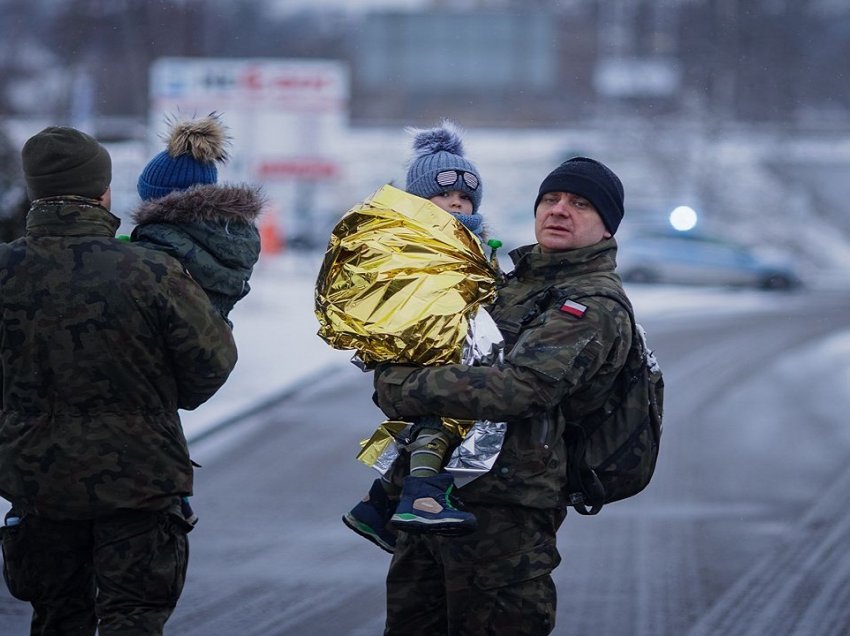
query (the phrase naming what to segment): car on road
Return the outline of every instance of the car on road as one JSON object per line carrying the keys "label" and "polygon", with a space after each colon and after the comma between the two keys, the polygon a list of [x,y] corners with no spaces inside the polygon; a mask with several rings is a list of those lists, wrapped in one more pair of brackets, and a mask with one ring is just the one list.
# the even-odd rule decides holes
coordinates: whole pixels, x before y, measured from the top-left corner
{"label": "car on road", "polygon": [[764,256],[753,249],[724,238],[692,231],[678,232],[671,230],[641,231],[618,239],[617,269],[624,281],[635,283],[657,283],[753,287],[768,290],[790,290],[802,285],[796,267],[786,259]]}

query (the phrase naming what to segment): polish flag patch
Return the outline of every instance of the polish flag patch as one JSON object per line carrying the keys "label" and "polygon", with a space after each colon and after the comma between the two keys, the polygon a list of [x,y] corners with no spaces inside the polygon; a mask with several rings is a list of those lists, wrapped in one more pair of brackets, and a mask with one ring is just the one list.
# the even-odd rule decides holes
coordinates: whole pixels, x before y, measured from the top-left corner
{"label": "polish flag patch", "polygon": [[561,311],[572,315],[578,317],[583,317],[583,316],[588,308],[584,305],[571,300],[566,300],[560,308]]}

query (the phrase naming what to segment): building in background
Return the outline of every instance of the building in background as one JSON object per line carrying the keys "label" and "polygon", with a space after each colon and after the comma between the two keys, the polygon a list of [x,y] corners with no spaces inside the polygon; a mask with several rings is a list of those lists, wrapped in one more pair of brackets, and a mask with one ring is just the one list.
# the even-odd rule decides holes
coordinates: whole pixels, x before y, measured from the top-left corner
{"label": "building in background", "polygon": [[352,118],[356,122],[410,119],[429,120],[448,110],[465,121],[488,126],[548,127],[609,118],[613,112],[636,111],[658,114],[673,112],[683,92],[682,71],[675,32],[678,22],[677,2],[658,3],[641,0],[608,0],[603,3],[584,1],[522,5],[515,3],[479,3],[465,10],[447,6],[419,12],[374,12],[361,22],[351,53],[353,76]]}
{"label": "building in background", "polygon": [[[0,0],[0,116],[0,125],[18,148],[25,138],[46,124],[78,124],[108,143],[114,159],[114,209],[120,216],[136,204],[134,180],[158,142],[162,112],[191,96],[159,93],[157,59],[184,60],[207,68],[197,110],[222,110],[241,148],[225,178],[256,180],[268,190],[289,242],[315,245],[328,234],[329,222],[380,184],[397,179],[410,148],[402,127],[430,125],[447,115],[466,126],[469,150],[486,173],[511,176],[488,181],[488,217],[494,221],[527,215],[528,190],[539,184],[539,174],[570,154],[593,153],[612,165],[629,183],[629,219],[686,203],[727,224],[774,242],[787,238],[801,248],[816,243],[797,230],[810,208],[834,216],[829,227],[845,227],[848,192],[842,177],[850,163],[850,146],[840,142],[850,134],[850,82],[843,81],[850,52],[850,5],[844,0],[388,0],[374,2],[259,0]],[[253,103],[252,76],[231,82],[226,75],[254,59],[270,63],[333,64],[345,69],[346,110],[330,126],[321,110],[288,120]],[[757,212],[778,210],[796,223],[764,223]]]}
{"label": "building in background", "polygon": [[436,111],[451,110],[458,118],[480,125],[504,127],[547,127],[611,121],[612,116],[707,122],[716,127],[744,125],[847,128],[850,124],[850,83],[841,81],[850,50],[850,4],[836,0],[477,0],[421,0],[356,3],[333,0],[294,3],[283,0],[47,0],[0,0],[0,36],[5,45],[0,53],[0,114],[70,120],[92,118],[106,135],[137,134],[147,112],[148,68],[159,57],[321,59],[345,63],[351,72],[351,121],[352,125],[391,124],[432,121]]}
{"label": "building in background", "polygon": [[468,122],[514,121],[524,125],[551,122],[566,105],[558,103],[562,39],[558,22],[542,11],[523,12],[484,10],[468,13],[455,10],[372,14],[363,20],[352,47],[353,91],[353,118],[365,122],[410,119],[434,119],[449,111]]}

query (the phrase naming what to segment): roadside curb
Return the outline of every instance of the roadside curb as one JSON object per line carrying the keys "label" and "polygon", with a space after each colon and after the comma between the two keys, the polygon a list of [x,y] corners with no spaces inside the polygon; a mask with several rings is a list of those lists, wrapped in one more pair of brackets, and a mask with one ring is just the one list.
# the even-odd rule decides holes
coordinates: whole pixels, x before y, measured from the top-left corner
{"label": "roadside curb", "polygon": [[265,411],[270,410],[318,382],[342,373],[344,366],[338,363],[330,363],[293,381],[269,396],[236,413],[203,428],[187,436],[187,443],[191,444],[204,441],[211,437],[244,421],[261,414]]}

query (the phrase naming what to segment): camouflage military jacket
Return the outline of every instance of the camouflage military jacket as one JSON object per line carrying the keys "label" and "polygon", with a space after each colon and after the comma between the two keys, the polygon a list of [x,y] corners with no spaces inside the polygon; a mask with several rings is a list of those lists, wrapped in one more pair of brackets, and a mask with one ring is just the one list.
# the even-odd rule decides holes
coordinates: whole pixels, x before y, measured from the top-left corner
{"label": "camouflage military jacket", "polygon": [[556,253],[542,253],[538,246],[528,246],[510,253],[516,265],[489,310],[506,339],[505,364],[491,367],[472,367],[460,365],[421,368],[393,365],[375,375],[376,400],[389,417],[398,418],[432,415],[508,422],[504,446],[492,470],[461,489],[464,501],[547,508],[564,505],[561,492],[565,484],[564,418],[560,404],[571,420],[591,413],[602,405],[627,357],[631,339],[631,324],[627,310],[614,300],[599,296],[582,298],[576,293],[578,307],[548,304],[546,290],[552,288],[567,290],[590,286],[621,289],[620,279],[615,273],[616,241],[610,238],[590,247]]}
{"label": "camouflage military jacket", "polygon": [[263,199],[256,190],[242,186],[224,186],[209,184],[174,192],[156,200],[143,202],[133,214],[133,218],[138,224],[132,232],[131,240],[149,248],[161,250],[177,258],[207,293],[213,304],[225,318],[236,302],[250,292],[249,279],[260,252],[259,232],[254,222],[263,207]]}
{"label": "camouflage military jacket", "polygon": [[23,509],[56,518],[94,518],[119,508],[162,509],[177,496],[191,494],[193,471],[177,410],[195,408],[213,395],[225,381],[237,360],[231,329],[214,310],[203,291],[170,256],[114,239],[120,221],[90,199],[72,198],[37,200],[28,214],[26,236],[0,247],[0,495]]}

